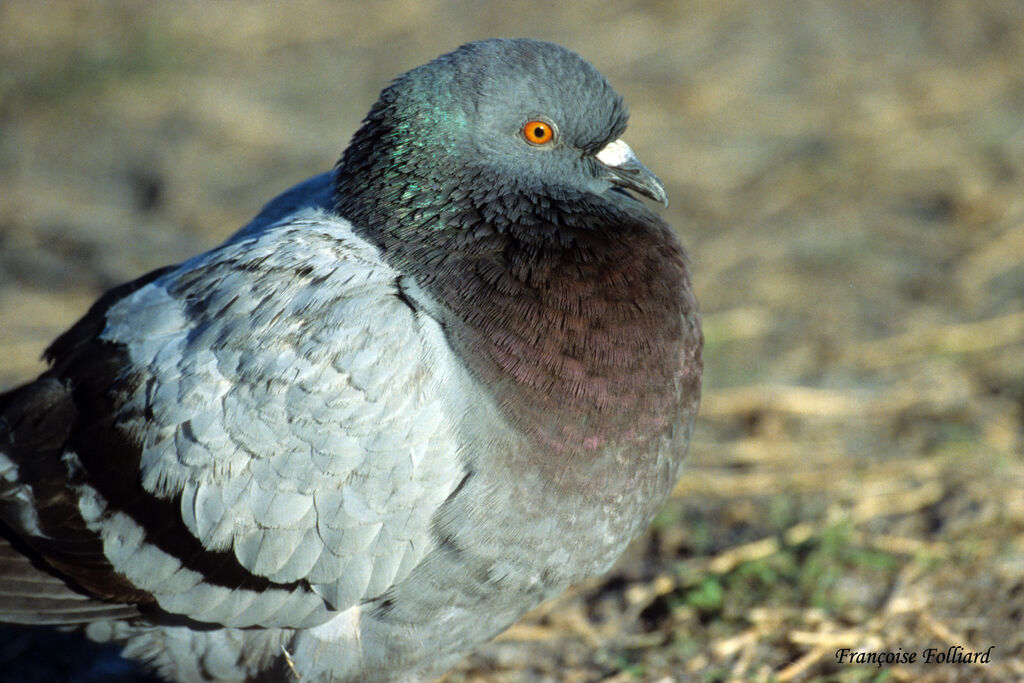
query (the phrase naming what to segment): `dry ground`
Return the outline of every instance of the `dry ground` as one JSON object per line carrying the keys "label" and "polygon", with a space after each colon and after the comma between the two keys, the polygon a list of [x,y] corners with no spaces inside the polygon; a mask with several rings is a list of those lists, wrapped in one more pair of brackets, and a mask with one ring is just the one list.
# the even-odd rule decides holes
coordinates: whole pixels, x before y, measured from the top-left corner
{"label": "dry ground", "polygon": [[[0,4],[0,384],[7,387],[39,371],[38,354],[102,289],[219,242],[283,187],[330,166],[387,79],[471,38],[525,34],[564,43],[596,63],[632,104],[630,143],[668,185],[672,203],[666,214],[689,248],[707,321],[706,396],[688,471],[665,511],[612,572],[543,607],[450,673],[447,681],[818,680],[1024,680],[1024,21],[1020,2],[530,2],[513,5],[416,0],[372,3],[220,3],[8,2]],[[878,666],[837,664],[836,649],[916,652],[955,645],[992,652],[990,664]],[[10,635],[0,645],[0,670],[53,657],[52,646]]]}

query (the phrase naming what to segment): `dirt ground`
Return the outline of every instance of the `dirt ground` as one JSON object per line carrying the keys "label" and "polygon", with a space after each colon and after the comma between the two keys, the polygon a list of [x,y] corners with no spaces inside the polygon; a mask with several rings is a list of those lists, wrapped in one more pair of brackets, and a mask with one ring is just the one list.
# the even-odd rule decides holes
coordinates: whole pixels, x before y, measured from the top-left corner
{"label": "dirt ground", "polygon": [[[585,56],[604,72],[632,106],[628,142],[667,185],[672,203],[665,213],[690,252],[707,335],[705,398],[688,469],[666,509],[609,574],[545,605],[448,674],[448,683],[535,681],[1007,681],[1024,679],[1024,37],[1024,6],[1018,0],[963,2],[530,2],[511,4],[427,1],[322,4],[304,1],[287,3],[0,2],[0,388],[28,379],[41,369],[38,353],[107,287],[216,244],[288,185],[331,166],[382,86],[393,76],[473,38],[521,34],[560,42]],[[0,671],[53,657],[45,640],[7,634],[0,642]],[[857,653],[915,653],[917,661],[889,666],[837,660],[842,647]],[[951,646],[990,654],[988,663],[925,662],[928,647],[945,656]]]}

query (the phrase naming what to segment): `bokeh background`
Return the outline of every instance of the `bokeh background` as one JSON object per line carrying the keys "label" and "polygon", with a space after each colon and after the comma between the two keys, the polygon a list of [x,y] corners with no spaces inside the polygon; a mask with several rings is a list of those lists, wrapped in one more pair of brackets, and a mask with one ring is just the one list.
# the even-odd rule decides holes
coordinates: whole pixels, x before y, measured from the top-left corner
{"label": "bokeh background", "polygon": [[[449,673],[447,681],[1012,680],[1024,678],[1024,111],[1024,5],[1017,0],[885,2],[524,2],[507,4],[432,0],[320,3],[0,2],[0,388],[26,380],[40,370],[39,352],[106,288],[219,243],[280,190],[332,165],[381,88],[395,75],[473,38],[522,35],[562,42],[594,63],[629,101],[634,116],[626,139],[669,188],[672,204],[664,213],[688,247],[707,329],[705,399],[687,471],[668,507],[611,572],[542,607]],[[989,664],[837,665],[835,650],[912,651],[993,648]],[[58,653],[44,635],[0,637],[0,679],[36,661],[57,665]]]}

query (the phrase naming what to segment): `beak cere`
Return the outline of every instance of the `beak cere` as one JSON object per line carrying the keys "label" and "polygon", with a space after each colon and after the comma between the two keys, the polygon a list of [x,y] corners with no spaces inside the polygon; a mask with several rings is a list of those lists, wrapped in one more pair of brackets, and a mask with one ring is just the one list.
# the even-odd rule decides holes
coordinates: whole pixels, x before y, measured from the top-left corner
{"label": "beak cere", "polygon": [[661,203],[668,207],[668,197],[664,186],[660,179],[641,163],[631,148],[623,140],[619,139],[608,144],[594,156],[604,167],[606,179],[615,185],[632,190]]}

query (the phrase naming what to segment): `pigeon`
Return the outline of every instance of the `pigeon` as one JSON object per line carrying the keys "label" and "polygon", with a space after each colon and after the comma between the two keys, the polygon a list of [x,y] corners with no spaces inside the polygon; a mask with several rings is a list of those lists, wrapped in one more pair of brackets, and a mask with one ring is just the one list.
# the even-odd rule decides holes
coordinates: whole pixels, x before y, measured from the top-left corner
{"label": "pigeon", "polygon": [[0,623],[76,628],[168,681],[429,681],[573,582],[603,573],[650,522],[677,482],[699,404],[703,337],[686,254],[670,227],[636,195],[667,204],[665,187],[621,139],[629,118],[623,100],[594,66],[562,46],[530,39],[492,39],[470,43],[399,76],[383,91],[334,168],[274,198],[249,224],[212,250],[110,290],[44,353],[50,367],[37,379],[0,395]]}

